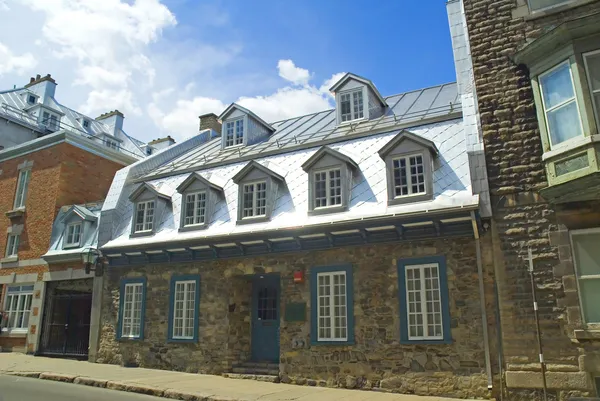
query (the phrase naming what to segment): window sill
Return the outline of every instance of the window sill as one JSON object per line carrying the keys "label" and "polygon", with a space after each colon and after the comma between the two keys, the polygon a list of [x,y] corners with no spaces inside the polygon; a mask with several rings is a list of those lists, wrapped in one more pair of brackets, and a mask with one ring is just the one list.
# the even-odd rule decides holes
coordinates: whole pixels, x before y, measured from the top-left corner
{"label": "window sill", "polygon": [[268,216],[262,216],[260,217],[246,218],[238,220],[237,220],[236,224],[239,225],[247,224],[260,223],[270,221],[270,217]]}
{"label": "window sill", "polygon": [[25,207],[21,207],[6,212],[5,215],[9,218],[13,218],[22,217],[25,213],[26,210]]}
{"label": "window sill", "polygon": [[355,341],[354,340],[350,340],[348,341],[311,341],[311,346],[350,346],[355,345]]}
{"label": "window sill", "polygon": [[17,262],[18,260],[18,256],[10,256],[12,257],[8,257],[0,259],[0,263],[8,263]]}
{"label": "window sill", "polygon": [[401,339],[400,344],[407,345],[437,345],[452,344],[454,340],[448,339],[449,340],[443,339],[439,340],[402,340]]}
{"label": "window sill", "polygon": [[154,231],[146,231],[142,232],[135,232],[130,234],[130,238],[143,237],[150,236],[154,235]]}
{"label": "window sill", "polygon": [[402,205],[403,204],[421,202],[425,201],[429,201],[433,199],[432,195],[425,193],[426,194],[405,195],[407,196],[398,197],[388,200],[388,206]]}
{"label": "window sill", "polygon": [[117,337],[117,340],[121,342],[136,342],[141,341],[144,339],[140,337]]}
{"label": "window sill", "polygon": [[200,224],[196,225],[184,226],[178,229],[179,232],[187,232],[192,231],[203,230],[207,228],[209,226],[206,224]]}
{"label": "window sill", "polygon": [[82,246],[79,244],[68,244],[70,245],[65,245],[63,246],[63,250],[79,248]]}
{"label": "window sill", "polygon": [[311,215],[320,215],[334,213],[344,212],[348,210],[347,206],[343,205],[342,206],[324,207],[309,210],[308,214]]}
{"label": "window sill", "polygon": [[542,158],[543,161],[547,161],[555,157],[571,151],[574,151],[580,148],[593,143],[600,142],[600,135],[594,135],[590,136],[586,136],[566,141],[562,144],[558,145],[553,149],[549,151],[543,153]]}
{"label": "window sill", "polygon": [[199,341],[195,338],[187,339],[175,339],[169,338],[167,341],[167,343],[196,343]]}
{"label": "window sill", "polygon": [[584,329],[574,330],[574,335],[577,340],[582,341],[600,341],[600,328],[588,328]]}
{"label": "window sill", "polygon": [[563,12],[592,2],[596,0],[578,0],[543,10],[531,12],[523,18],[527,21],[535,20],[538,19],[543,18],[550,15]]}
{"label": "window sill", "polygon": [[12,330],[2,329],[1,335],[4,337],[15,338],[23,338],[27,337],[28,333],[28,330],[20,329],[15,330],[15,329]]}
{"label": "window sill", "polygon": [[338,127],[349,126],[363,122],[368,121],[368,118],[365,117],[357,119],[340,122],[338,126]]}

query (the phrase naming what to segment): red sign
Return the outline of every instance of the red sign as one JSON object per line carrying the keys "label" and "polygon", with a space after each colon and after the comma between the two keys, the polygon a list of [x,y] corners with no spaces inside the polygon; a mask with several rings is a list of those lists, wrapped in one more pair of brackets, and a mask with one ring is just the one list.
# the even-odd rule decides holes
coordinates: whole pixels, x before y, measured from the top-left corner
{"label": "red sign", "polygon": [[298,271],[294,272],[294,282],[297,283],[303,283],[304,281],[304,275],[303,271]]}

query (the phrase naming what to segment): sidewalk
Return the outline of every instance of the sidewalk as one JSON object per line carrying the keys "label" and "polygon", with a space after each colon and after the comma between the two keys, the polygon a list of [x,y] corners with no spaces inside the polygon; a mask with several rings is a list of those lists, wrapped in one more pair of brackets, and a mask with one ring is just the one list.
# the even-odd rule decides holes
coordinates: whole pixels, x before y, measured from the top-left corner
{"label": "sidewalk", "polygon": [[446,401],[457,399],[381,393],[374,391],[351,390],[269,383],[250,380],[230,379],[219,376],[192,374],[178,372],[137,368],[128,368],[112,365],[95,364],[86,362],[52,358],[36,357],[15,353],[0,353],[0,374],[16,374],[45,379],[69,382],[124,391],[128,391],[188,401],[254,401],[259,399],[263,401],[281,401],[285,400],[316,401],[335,400],[358,401]]}

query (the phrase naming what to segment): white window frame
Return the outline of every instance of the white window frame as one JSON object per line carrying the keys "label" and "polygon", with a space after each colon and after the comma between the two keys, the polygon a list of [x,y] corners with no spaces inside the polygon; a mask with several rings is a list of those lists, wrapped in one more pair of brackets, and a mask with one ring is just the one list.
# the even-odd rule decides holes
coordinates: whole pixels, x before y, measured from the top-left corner
{"label": "white window frame", "polygon": [[17,257],[18,255],[18,249],[20,240],[20,236],[19,234],[15,234],[9,233],[7,237],[7,243],[5,255],[7,258],[12,257]]}
{"label": "white window frame", "polygon": [[[200,226],[206,223],[206,214],[208,206],[208,195],[206,191],[200,191],[196,192],[192,192],[183,194],[184,208],[184,215],[183,226],[186,227]],[[193,215],[188,217],[188,196],[194,196],[193,207]],[[203,214],[199,214],[198,211],[200,200],[200,195],[204,196],[203,203],[204,201]],[[192,219],[192,223],[187,223],[186,220],[191,217]],[[198,218],[202,218],[200,222],[196,222]]]}
{"label": "white window frame", "polygon": [[[126,283],[123,288],[123,292],[120,296],[124,297],[122,304],[123,309],[122,314],[122,319],[120,328],[121,332],[120,334],[122,338],[141,338],[143,316],[142,315],[144,299],[144,283],[140,282],[136,282],[134,283]],[[128,301],[127,296],[129,291],[131,294],[131,300]],[[138,293],[139,295],[139,302],[135,301]],[[135,323],[136,319],[138,322],[137,326]],[[139,309],[137,308],[138,302],[139,304]],[[126,327],[128,327],[128,331],[126,331]]]}
{"label": "white window frame", "polygon": [[[409,341],[432,340],[444,340],[444,315],[442,302],[441,281],[441,270],[438,263],[425,263],[427,264],[405,265],[405,286],[406,292],[405,296],[406,308],[407,335]],[[425,287],[425,268],[437,268],[438,296],[439,311],[440,321],[440,335],[436,336],[427,335],[428,329],[427,294],[427,290]],[[411,336],[410,315],[421,315],[423,331],[423,336]],[[409,279],[408,270],[419,270],[420,274],[420,290],[409,290]],[[411,313],[410,308],[411,307],[409,292],[420,293],[420,301],[421,313],[415,312]]]}
{"label": "white window frame", "polygon": [[[50,130],[56,131],[60,129],[60,118],[61,117],[56,114],[46,110],[41,110],[40,115],[41,113],[41,125],[45,127]],[[48,117],[44,117],[47,113]]]}
{"label": "white window frame", "polygon": [[[405,198],[413,196],[418,196],[427,194],[427,188],[428,184],[427,179],[427,170],[425,165],[426,161],[424,154],[420,153],[416,153],[412,154],[406,155],[391,158],[391,168],[392,182],[393,188],[392,188],[394,197],[393,199]],[[423,170],[422,174],[423,178],[424,191],[420,192],[413,192],[412,185],[413,187],[412,176],[410,171],[411,167],[410,159],[414,157],[419,157],[420,155],[421,158]],[[408,194],[404,195],[396,195],[396,178],[395,174],[396,170],[394,166],[394,162],[403,159],[405,160],[406,172]]]}
{"label": "white window frame", "polygon": [[111,138],[105,137],[104,142],[105,146],[115,150],[119,150],[120,148],[120,143],[116,140]]}
{"label": "white window frame", "polygon": [[[362,87],[361,88],[348,90],[338,93],[339,107],[339,120],[341,124],[348,123],[354,121],[361,120],[366,118],[365,102],[368,102],[368,95],[366,97]],[[346,95],[350,96],[350,118],[344,121],[344,115],[342,112],[342,97]],[[362,110],[355,111],[356,106],[354,98],[354,94],[360,92],[362,99]],[[362,116],[358,115],[362,113]]]}
{"label": "white window frame", "polygon": [[[323,169],[316,170],[312,172],[313,176],[313,210],[320,210],[329,208],[342,207],[344,204],[344,177],[342,167],[338,165],[338,167]],[[321,174],[325,172],[326,206],[317,206],[317,190],[316,186],[317,182],[317,174]],[[340,204],[331,204],[331,197],[335,198],[337,196],[331,196],[331,190],[332,188],[331,183],[332,179],[331,178],[330,173],[335,171],[339,171],[340,187]]]}
{"label": "white window frame", "polygon": [[592,82],[590,73],[590,69],[588,67],[588,56],[600,56],[600,49],[589,52],[583,53],[583,57],[587,80],[593,109],[596,120],[597,127],[600,127],[600,104],[596,104],[596,100],[594,95],[596,94],[600,95],[600,88],[595,90],[592,87]]}
{"label": "white window frame", "polygon": [[[32,284],[28,285],[11,285],[5,287],[4,308],[7,317],[2,322],[2,331],[5,331],[15,333],[24,333],[28,332],[29,324],[29,320],[31,316],[31,308],[33,297],[34,286]],[[9,327],[8,323],[13,315],[16,315],[13,320],[16,322],[20,320],[22,322],[18,326],[13,323],[13,327]],[[13,308],[12,301],[16,296],[16,308]],[[10,288],[15,288],[18,287],[19,291],[9,291]],[[23,322],[27,319],[27,323],[24,327]],[[28,304],[30,308],[26,308]]]}
{"label": "white window frame", "polygon": [[[319,272],[315,275],[317,280],[316,287],[317,295],[316,293],[317,305],[315,305],[317,311],[317,341],[344,342],[348,342],[350,326],[349,325],[348,296],[348,277],[345,270],[338,270],[340,271],[323,272]],[[339,325],[340,329],[345,328],[346,337],[335,337],[336,321],[336,316],[335,311],[341,304],[336,306],[335,301],[335,291],[334,276],[343,276],[344,280],[344,288],[345,316],[339,315],[338,318],[345,317],[345,325]],[[322,277],[329,277],[329,296],[320,296],[320,287],[319,278]],[[329,326],[331,337],[321,337],[321,318],[329,319],[330,326]],[[329,297],[329,314],[322,314],[322,301],[325,297]]]}
{"label": "white window frame", "polygon": [[[135,204],[134,227],[134,233],[152,232],[154,228],[154,220],[156,208],[156,200],[149,200],[147,201],[140,201]],[[142,205],[144,205],[143,212],[143,219],[142,223],[138,223],[138,214],[139,210]],[[152,216],[148,216],[150,208],[148,206],[152,203]],[[142,228],[138,230],[137,225],[142,224]]]}
{"label": "white window frame", "polygon": [[[267,180],[260,180],[258,181],[248,182],[242,183],[241,200],[241,210],[242,208],[241,217],[243,220],[247,220],[257,218],[262,218],[267,216],[268,190]],[[258,195],[257,186],[264,183],[265,189],[265,195],[264,199],[265,203],[264,208],[264,213],[258,215],[259,208],[258,204],[258,200],[257,193]],[[251,208],[245,208],[245,201],[246,187],[249,187],[252,186],[252,204]],[[246,210],[252,210],[252,216],[244,216]]]}
{"label": "white window frame", "polygon": [[[238,146],[243,145],[245,139],[246,133],[246,126],[244,117],[241,117],[225,121],[224,139],[224,143],[223,148],[230,148]],[[241,122],[242,135],[241,138],[238,138],[237,133],[238,122]],[[230,142],[229,133],[229,127],[231,124],[232,128],[232,136]]]}
{"label": "white window frame", "polygon": [[[538,75],[539,90],[541,99],[547,138],[551,149],[558,147],[563,147],[575,140],[577,140],[584,136],[584,131],[581,113],[577,97],[577,90],[571,64],[570,59],[567,59]],[[559,108],[572,101],[574,99],[575,103],[580,127],[581,136],[571,138],[558,144],[553,144],[552,140],[552,136],[548,119],[548,112]],[[549,110],[546,107],[544,97],[544,91],[542,83],[543,77],[550,74],[561,67],[566,64],[568,66],[573,90],[573,99],[560,103]]]}
{"label": "white window frame", "polygon": [[588,323],[585,319],[585,311],[584,311],[582,295],[580,284],[580,280],[593,280],[600,279],[600,274],[592,275],[587,275],[583,277],[580,274],[578,263],[575,253],[574,241],[573,237],[578,236],[583,236],[589,234],[600,234],[600,228],[592,228],[588,229],[570,230],[570,240],[571,250],[573,254],[572,256],[574,265],[576,278],[579,303],[581,314],[582,319],[585,325],[593,327],[595,329],[600,328],[600,322],[594,322]]}
{"label": "white window frame", "polygon": [[19,173],[17,181],[17,187],[15,193],[15,197],[13,207],[15,209],[17,209],[25,207],[26,198],[27,198],[28,187],[31,176],[31,169],[22,169]]}
{"label": "white window frame", "polygon": [[[180,340],[185,339],[193,339],[196,329],[195,324],[196,320],[195,317],[197,305],[196,304],[196,296],[198,289],[196,280],[179,280],[174,283],[172,326],[172,331],[171,333],[172,339]],[[176,325],[176,320],[181,320],[181,335],[175,335]],[[183,285],[183,299],[180,301],[177,300],[177,296],[180,291],[178,291],[178,285]],[[179,302],[181,302],[181,318],[177,317],[177,307]],[[185,317],[187,316],[192,308],[191,327],[189,323],[189,319]],[[193,296],[190,295],[190,287],[193,283],[194,291]],[[193,307],[189,309],[189,303],[191,300]],[[190,335],[186,335],[186,331],[192,330]]]}
{"label": "white window frame", "polygon": [[[81,242],[83,227],[82,222],[78,222],[74,223],[67,224],[65,235],[65,247],[69,247],[80,246]],[[75,235],[77,232],[77,239],[75,242]],[[76,232],[77,227],[80,229]],[[71,241],[68,240],[72,237]]]}
{"label": "white window frame", "polygon": [[[27,95],[27,103],[30,105],[35,105],[37,102],[37,96],[33,94],[29,93]],[[33,102],[29,101],[33,98]]]}

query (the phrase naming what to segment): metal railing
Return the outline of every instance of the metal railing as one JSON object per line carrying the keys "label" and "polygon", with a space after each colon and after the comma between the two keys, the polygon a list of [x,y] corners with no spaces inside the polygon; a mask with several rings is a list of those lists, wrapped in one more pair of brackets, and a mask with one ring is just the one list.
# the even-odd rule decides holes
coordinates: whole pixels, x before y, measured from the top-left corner
{"label": "metal railing", "polygon": [[[100,133],[95,135],[90,134],[81,128],[73,126],[59,119],[46,118],[41,120],[29,114],[25,111],[6,103],[0,104],[0,115],[17,122],[25,125],[36,131],[40,132],[42,136],[58,131],[63,130],[78,134],[92,140],[98,140],[105,146],[109,148],[134,157],[139,158],[144,157],[139,154],[129,151],[118,144],[114,147],[114,142],[103,138],[104,134]],[[144,153],[141,149],[139,153]]]}

